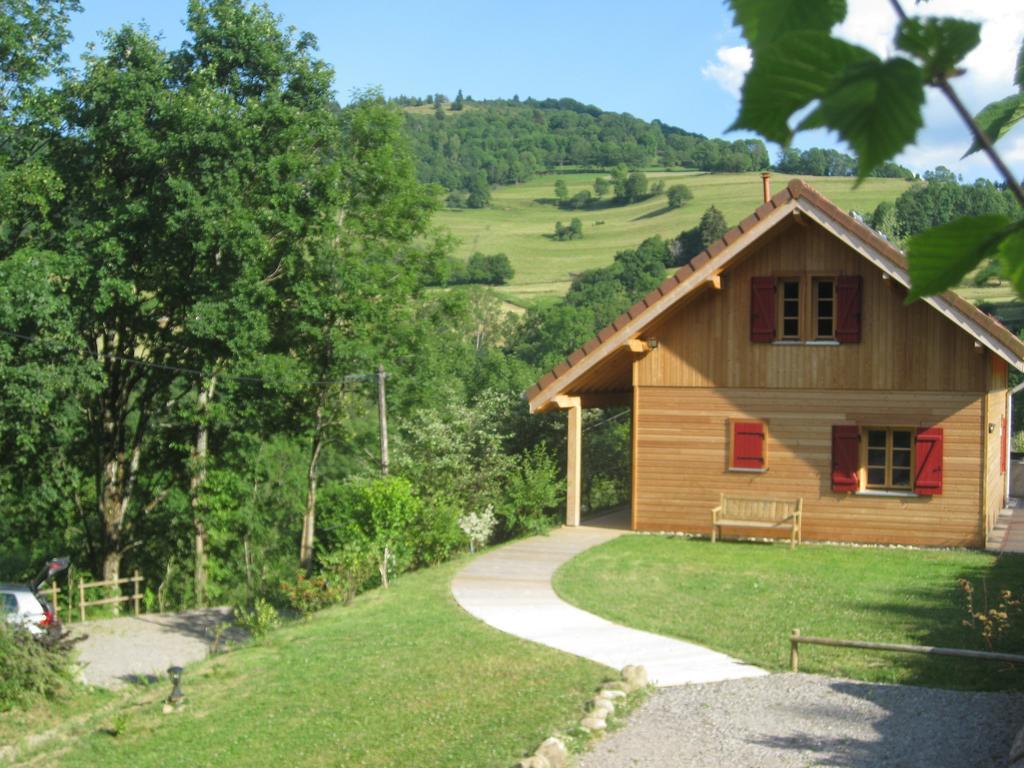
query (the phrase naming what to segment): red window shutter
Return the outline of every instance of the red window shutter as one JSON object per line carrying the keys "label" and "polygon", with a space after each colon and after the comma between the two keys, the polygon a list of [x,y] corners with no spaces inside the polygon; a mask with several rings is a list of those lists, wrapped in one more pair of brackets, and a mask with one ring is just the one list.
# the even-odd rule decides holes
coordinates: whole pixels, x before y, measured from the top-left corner
{"label": "red window shutter", "polygon": [[1007,470],[1007,419],[1005,415],[1001,419],[1000,442],[1000,473],[1005,474]]}
{"label": "red window shutter", "polygon": [[860,488],[859,468],[860,458],[860,428],[855,425],[833,425],[832,430],[832,469],[831,476],[832,490],[838,492],[857,492]]}
{"label": "red window shutter", "polygon": [[752,342],[772,342],[775,337],[775,281],[773,277],[752,277],[751,282],[751,318],[750,337]]}
{"label": "red window shutter", "polygon": [[765,453],[764,448],[765,442],[764,425],[759,422],[733,422],[733,453],[732,468],[763,469],[765,465]]}
{"label": "red window shutter", "polygon": [[858,276],[839,276],[836,281],[836,315],[835,338],[841,343],[857,343],[861,342],[862,286],[862,278]]}
{"label": "red window shutter", "polygon": [[942,462],[943,444],[941,428],[925,428],[917,430],[915,442],[915,475],[914,492],[919,495],[938,495],[942,493]]}

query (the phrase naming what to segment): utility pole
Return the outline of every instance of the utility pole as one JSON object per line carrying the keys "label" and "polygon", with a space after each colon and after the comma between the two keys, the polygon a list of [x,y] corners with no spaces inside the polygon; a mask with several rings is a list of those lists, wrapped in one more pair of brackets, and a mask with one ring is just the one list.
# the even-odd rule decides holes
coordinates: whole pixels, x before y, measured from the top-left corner
{"label": "utility pole", "polygon": [[379,364],[377,371],[378,388],[379,426],[380,432],[381,454],[381,475],[387,476],[389,467],[388,444],[385,383],[386,377],[384,366]]}

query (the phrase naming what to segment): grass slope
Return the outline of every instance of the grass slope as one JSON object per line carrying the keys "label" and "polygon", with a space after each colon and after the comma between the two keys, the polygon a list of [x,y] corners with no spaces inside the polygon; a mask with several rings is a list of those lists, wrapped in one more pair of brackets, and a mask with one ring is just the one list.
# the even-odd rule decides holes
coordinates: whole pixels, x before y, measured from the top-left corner
{"label": "grass slope", "polygon": [[[1002,587],[1017,591],[1024,578],[1024,557],[963,551],[933,551],[805,545],[792,552],[787,546],[705,541],[653,536],[625,536],[586,552],[563,566],[555,575],[555,588],[563,598],[582,608],[627,625],[700,643],[776,672],[789,669],[789,632],[798,627],[803,634],[861,640],[984,649],[962,622],[965,616],[958,578],[970,578],[975,584],[981,609],[983,581],[992,596]],[[914,655],[806,646],[801,647],[801,671],[868,681],[976,689],[1021,689],[1024,685],[1024,670],[1009,671],[1001,664]],[[1024,648],[1005,648],[1010,652],[1024,653]]]}
{"label": "grass slope", "polygon": [[[591,211],[566,211],[555,207],[553,185],[557,177],[565,180],[571,194],[592,188],[596,173],[567,173],[541,176],[519,185],[500,187],[493,191],[491,208],[476,210],[443,210],[435,218],[461,241],[455,255],[465,258],[474,252],[507,253],[517,273],[512,282],[501,292],[507,299],[524,304],[553,299],[566,293],[573,274],[609,264],[617,251],[635,247],[648,237],[659,235],[668,238],[696,225],[705,209],[713,204],[720,209],[731,226],[737,223],[763,202],[760,173],[724,174],[652,171],[647,174],[650,181],[664,180],[666,187],[685,182],[695,197],[682,208],[668,211],[665,194],[640,203],[624,206],[613,205],[607,200]],[[910,184],[896,179],[867,179],[858,188],[850,178],[807,178],[812,185],[844,209],[853,209],[869,214],[881,200],[895,200]],[[558,242],[550,238],[557,220],[566,223],[576,215],[582,219],[585,234],[582,240]],[[772,188],[779,191],[792,177],[775,173]]]}
{"label": "grass slope", "polygon": [[[351,607],[326,610],[309,621],[281,629],[265,644],[243,648],[187,670],[182,684],[189,704],[180,714],[162,715],[159,707],[168,690],[164,683],[109,703],[24,759],[33,766],[194,766],[198,765],[386,767],[428,765],[463,766],[506,766],[556,730],[569,728],[580,715],[582,705],[609,672],[605,667],[508,636],[469,617],[453,602],[448,583],[465,559],[401,578],[392,589],[363,594]],[[8,742],[17,731],[17,723],[0,721],[0,743]],[[117,726],[121,733],[116,738],[100,730]]]}

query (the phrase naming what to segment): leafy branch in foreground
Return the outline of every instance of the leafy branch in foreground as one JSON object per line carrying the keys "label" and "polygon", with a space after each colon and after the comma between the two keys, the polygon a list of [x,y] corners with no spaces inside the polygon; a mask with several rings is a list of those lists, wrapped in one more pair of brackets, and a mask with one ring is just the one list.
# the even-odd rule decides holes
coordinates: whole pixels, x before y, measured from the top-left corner
{"label": "leafy branch in foreground", "polygon": [[[921,127],[926,86],[938,88],[946,97],[971,131],[973,142],[965,156],[984,149],[1023,210],[1024,191],[993,145],[1024,117],[1024,45],[1017,57],[1014,81],[1019,93],[986,106],[976,117],[971,115],[951,85],[951,79],[963,73],[961,62],[980,42],[980,24],[953,17],[912,18],[906,14],[898,0],[890,0],[900,20],[895,39],[897,55],[884,59],[862,47],[834,38],[830,30],[847,16],[846,0],[729,0],[735,17],[753,51],[753,64],[743,86],[740,112],[731,129],[750,129],[771,140],[787,146],[797,131],[819,128],[833,129],[857,152],[859,180],[912,143]],[[998,258],[1018,293],[1024,296],[1024,237],[1021,224],[1006,216],[965,217],[911,238],[908,244],[912,285],[910,300],[943,291],[955,284],[984,258]],[[798,124],[790,125],[795,115],[807,111]]]}

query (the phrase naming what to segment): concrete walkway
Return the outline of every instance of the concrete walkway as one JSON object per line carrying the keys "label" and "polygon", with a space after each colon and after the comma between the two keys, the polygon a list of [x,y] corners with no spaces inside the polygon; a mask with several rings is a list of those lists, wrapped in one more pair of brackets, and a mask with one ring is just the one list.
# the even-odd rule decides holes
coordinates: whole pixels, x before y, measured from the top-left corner
{"label": "concrete walkway", "polygon": [[622,534],[622,530],[585,526],[555,530],[548,536],[539,536],[513,543],[482,555],[457,574],[452,583],[452,593],[459,604],[472,615],[504,632],[592,660],[618,670],[629,664],[644,665],[653,683],[661,687],[766,675],[764,671],[697,645],[618,625],[569,605],[558,597],[551,586],[551,579],[558,567],[579,553]]}

